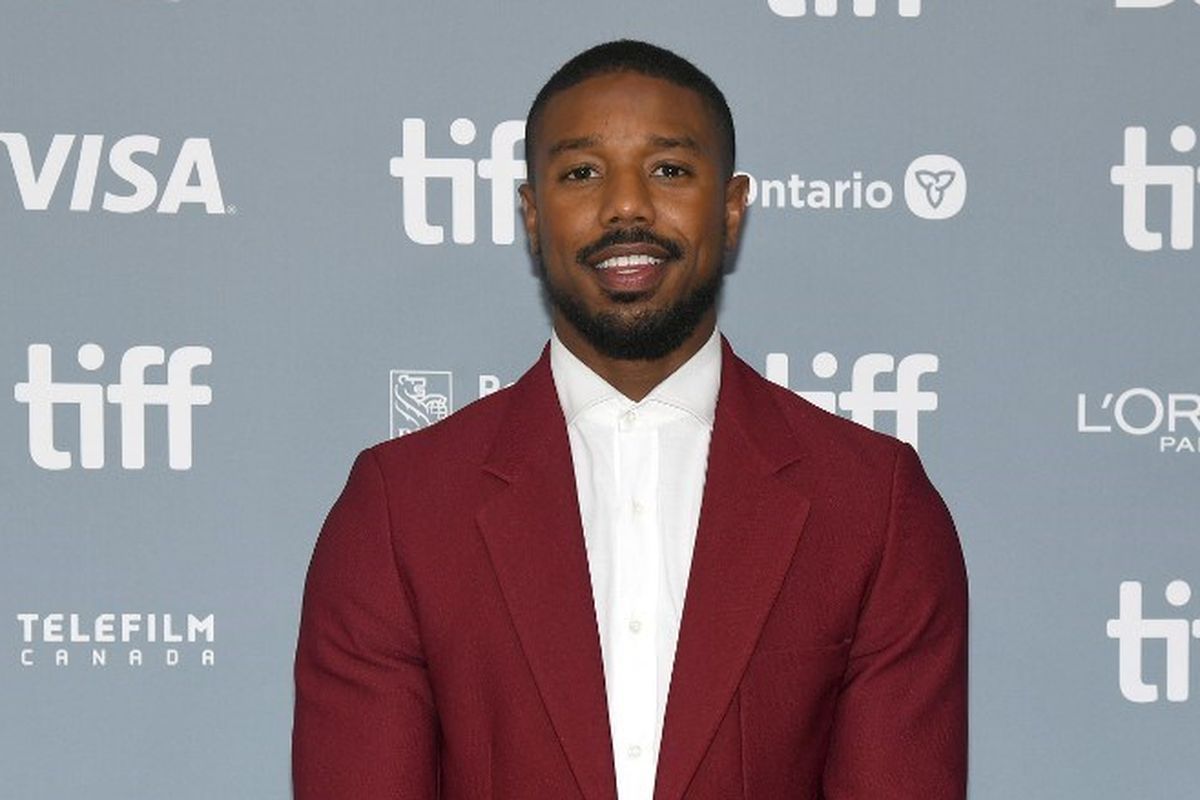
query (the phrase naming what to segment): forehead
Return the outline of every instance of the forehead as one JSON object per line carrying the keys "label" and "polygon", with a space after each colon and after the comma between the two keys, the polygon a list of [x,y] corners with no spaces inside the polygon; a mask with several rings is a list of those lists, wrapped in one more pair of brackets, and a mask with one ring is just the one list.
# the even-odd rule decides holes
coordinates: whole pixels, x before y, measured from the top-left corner
{"label": "forehead", "polygon": [[538,123],[537,146],[539,153],[544,154],[559,140],[589,137],[610,141],[644,138],[648,136],[689,136],[698,143],[705,154],[716,158],[716,121],[705,100],[698,92],[663,79],[632,72],[619,72],[591,77],[554,95],[547,101]]}

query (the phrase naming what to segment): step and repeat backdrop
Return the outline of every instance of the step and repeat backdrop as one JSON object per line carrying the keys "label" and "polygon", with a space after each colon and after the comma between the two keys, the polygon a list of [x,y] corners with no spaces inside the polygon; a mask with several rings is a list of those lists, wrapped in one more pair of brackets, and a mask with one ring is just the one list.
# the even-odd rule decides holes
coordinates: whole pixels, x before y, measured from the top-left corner
{"label": "step and repeat backdrop", "polygon": [[625,36],[661,43],[696,61],[727,93],[739,131],[739,170],[752,176],[748,231],[722,300],[721,326],[740,355],[770,378],[830,410],[914,444],[960,527],[971,583],[971,798],[1154,800],[1195,796],[1200,776],[1200,274],[1195,232],[1200,185],[1200,3],[1195,0],[733,0],[320,3],[134,0],[1,3],[0,34],[0,404],[0,796],[14,800],[288,798],[293,656],[303,580],[318,530],[360,448],[435,422],[517,378],[536,358],[550,328],[516,212],[525,114],[534,92],[562,61],[593,43]]}

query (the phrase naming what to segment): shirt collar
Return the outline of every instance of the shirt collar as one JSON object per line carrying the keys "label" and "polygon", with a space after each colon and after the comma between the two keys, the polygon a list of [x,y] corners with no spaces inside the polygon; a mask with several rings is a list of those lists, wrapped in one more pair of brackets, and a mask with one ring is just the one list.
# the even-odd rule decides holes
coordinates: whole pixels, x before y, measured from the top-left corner
{"label": "shirt collar", "polygon": [[712,335],[689,359],[655,387],[640,403],[634,403],[603,379],[569,350],[552,329],[550,345],[550,366],[559,400],[568,426],[584,411],[607,400],[618,399],[632,406],[655,401],[680,409],[690,414],[707,427],[713,426],[721,371],[721,348],[719,331],[715,327]]}

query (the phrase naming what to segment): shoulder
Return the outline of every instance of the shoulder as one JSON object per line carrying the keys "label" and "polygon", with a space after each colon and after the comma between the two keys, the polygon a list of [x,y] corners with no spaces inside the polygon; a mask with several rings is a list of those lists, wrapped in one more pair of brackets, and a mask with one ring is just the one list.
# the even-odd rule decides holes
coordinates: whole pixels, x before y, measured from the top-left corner
{"label": "shoulder", "polygon": [[849,419],[824,410],[788,388],[770,382],[747,364],[739,359],[741,370],[748,385],[752,386],[755,392],[768,399],[770,403],[782,415],[792,436],[801,444],[806,455],[840,471],[891,473],[897,462],[910,447],[893,436],[873,430]]}
{"label": "shoulder", "polygon": [[514,388],[510,386],[475,401],[436,423],[396,438],[384,441],[366,449],[386,476],[419,464],[423,471],[482,464],[511,404]]}

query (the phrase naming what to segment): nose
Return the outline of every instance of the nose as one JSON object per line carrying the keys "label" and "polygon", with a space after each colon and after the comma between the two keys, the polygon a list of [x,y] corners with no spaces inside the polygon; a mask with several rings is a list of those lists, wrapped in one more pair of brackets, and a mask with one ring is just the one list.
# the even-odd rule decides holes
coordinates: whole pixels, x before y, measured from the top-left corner
{"label": "nose", "polygon": [[600,223],[605,227],[620,227],[634,225],[652,226],[655,217],[654,204],[647,177],[640,168],[611,169],[604,186],[603,202],[600,211]]}

